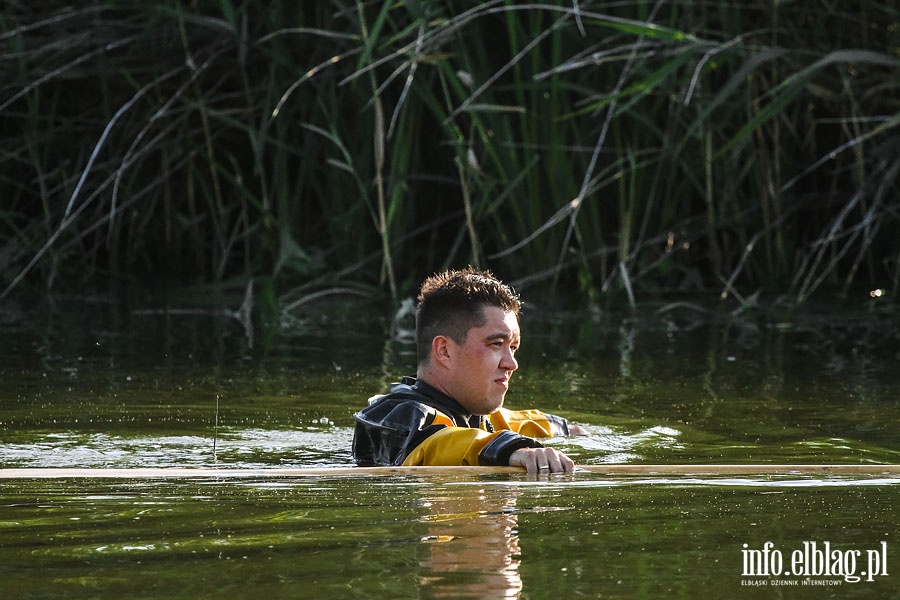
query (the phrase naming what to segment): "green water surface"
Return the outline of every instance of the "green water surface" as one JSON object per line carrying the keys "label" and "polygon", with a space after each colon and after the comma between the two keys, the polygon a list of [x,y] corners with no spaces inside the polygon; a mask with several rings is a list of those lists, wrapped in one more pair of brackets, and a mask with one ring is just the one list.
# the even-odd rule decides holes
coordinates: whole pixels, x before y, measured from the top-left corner
{"label": "green water surface", "polygon": [[[526,475],[414,477],[357,476],[279,477],[158,479],[11,479],[0,481],[0,581],[8,598],[322,598],[515,597],[682,598],[892,598],[897,586],[899,479],[838,477],[606,477],[584,473],[531,480]],[[336,467],[349,465],[353,414],[368,398],[414,368],[413,348],[401,335],[390,336],[392,316],[366,310],[325,311],[251,333],[229,319],[130,314],[96,308],[53,312],[40,325],[6,315],[0,371],[0,467]],[[585,425],[587,436],[549,441],[583,463],[900,463],[897,431],[898,333],[892,313],[773,315],[721,315],[682,305],[624,315],[543,313],[523,322],[523,343],[507,406],[543,408]],[[794,552],[826,545],[841,558],[859,553],[856,575],[867,568],[866,557],[887,557],[877,575],[854,583],[840,574],[785,575]],[[781,576],[745,574],[747,551],[762,550],[767,541],[785,559]]]}

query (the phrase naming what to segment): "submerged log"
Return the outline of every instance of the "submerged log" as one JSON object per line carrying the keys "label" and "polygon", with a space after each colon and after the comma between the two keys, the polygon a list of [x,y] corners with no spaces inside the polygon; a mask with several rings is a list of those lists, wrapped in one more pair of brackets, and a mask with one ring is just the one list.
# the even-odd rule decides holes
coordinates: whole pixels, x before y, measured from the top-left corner
{"label": "submerged log", "polygon": [[[161,479],[166,478],[264,478],[331,477],[410,476],[420,477],[441,476],[478,476],[504,474],[525,474],[525,469],[518,467],[453,466],[378,467],[346,467],[279,468],[239,468],[219,467],[197,468],[180,467],[166,468],[22,468],[0,469],[0,479],[95,478]],[[577,466],[573,477],[584,473],[611,476],[884,476],[900,476],[900,464],[749,464],[745,465],[711,464],[602,464]]]}

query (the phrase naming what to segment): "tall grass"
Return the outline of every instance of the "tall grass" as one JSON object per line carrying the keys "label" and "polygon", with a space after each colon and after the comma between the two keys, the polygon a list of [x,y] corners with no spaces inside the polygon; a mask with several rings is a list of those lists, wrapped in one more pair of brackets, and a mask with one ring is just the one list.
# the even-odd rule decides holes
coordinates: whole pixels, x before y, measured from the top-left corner
{"label": "tall grass", "polygon": [[900,289],[900,253],[896,234],[900,211],[900,15],[894,2],[568,2],[541,3],[388,1],[275,2],[159,0],[149,3],[122,0],[60,8],[51,3],[15,3],[0,16],[3,75],[0,85],[0,278],[5,294],[24,285],[64,288],[115,283],[166,286],[210,284],[243,290],[253,280],[290,310],[325,292],[409,294],[421,276],[447,266],[471,263],[487,267],[517,284],[579,290],[588,302],[606,297],[632,303],[678,291],[742,299],[762,290],[804,301],[815,294],[879,288],[895,299]]}

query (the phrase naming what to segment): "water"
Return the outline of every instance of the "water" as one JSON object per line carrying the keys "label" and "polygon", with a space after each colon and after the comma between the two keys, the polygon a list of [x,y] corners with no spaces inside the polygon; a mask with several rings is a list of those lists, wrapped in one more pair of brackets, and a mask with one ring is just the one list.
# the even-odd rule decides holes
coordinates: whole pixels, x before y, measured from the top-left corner
{"label": "water", "polygon": [[[841,549],[875,549],[885,539],[890,553],[896,546],[898,487],[886,483],[782,481],[777,482],[616,480],[582,477],[531,481],[508,478],[390,478],[222,481],[212,479],[118,482],[108,480],[24,482],[2,492],[0,569],[7,597],[134,597],[139,598],[320,597],[514,597],[520,589],[525,597],[695,597],[707,591],[727,590],[751,597],[772,597],[772,590],[742,587],[742,543],[758,549],[771,539],[787,555],[808,540],[838,544]],[[853,584],[841,581],[834,597],[889,597],[897,582],[890,562],[890,576]],[[820,588],[792,588],[792,597],[827,597]]]}
{"label": "water", "polygon": [[[0,481],[0,576],[6,598],[456,597],[514,597],[693,598],[703,594],[757,598],[891,598],[897,588],[896,562],[900,479],[878,477],[608,477],[588,473],[532,479],[524,475],[398,477],[346,476],[338,469],[334,476],[152,479],[10,479]],[[80,304],[77,311],[58,310],[40,325],[7,314],[0,372],[0,467],[340,467],[348,465],[353,411],[414,364],[410,344],[386,338],[390,320],[359,306],[316,312],[251,337],[235,322],[222,318],[138,316]],[[692,307],[645,310],[637,318],[562,314],[523,322],[523,347],[508,406],[545,408],[586,425],[589,436],[551,441],[580,463],[900,463],[897,432],[898,328],[889,311],[840,316],[817,312],[781,319],[768,315],[701,315]],[[782,558],[778,577],[745,574],[748,556],[760,557],[770,541],[765,567]],[[826,545],[841,560],[827,573],[803,556]],[[854,582],[853,576],[873,567],[880,574]],[[884,555],[887,565],[868,564]],[[801,576],[783,574],[796,566]]]}

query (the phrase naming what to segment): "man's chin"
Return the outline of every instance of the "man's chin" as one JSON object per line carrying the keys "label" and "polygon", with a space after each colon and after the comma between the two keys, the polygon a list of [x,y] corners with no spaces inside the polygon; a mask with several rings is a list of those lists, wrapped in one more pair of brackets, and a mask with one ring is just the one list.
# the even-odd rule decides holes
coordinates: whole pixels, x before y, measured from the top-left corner
{"label": "man's chin", "polygon": [[501,396],[500,398],[493,398],[489,399],[489,412],[485,414],[491,414],[495,412],[500,409],[503,405],[505,396]]}

